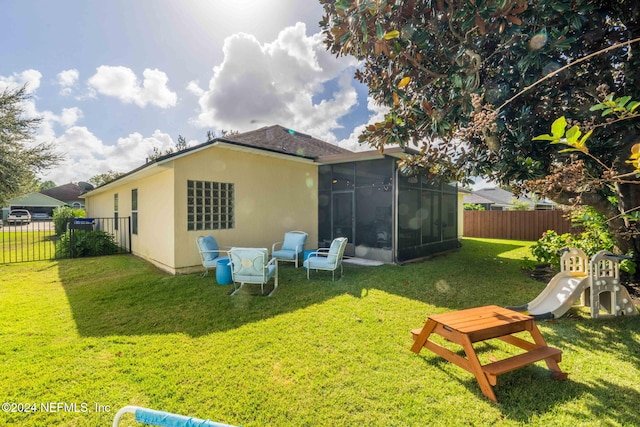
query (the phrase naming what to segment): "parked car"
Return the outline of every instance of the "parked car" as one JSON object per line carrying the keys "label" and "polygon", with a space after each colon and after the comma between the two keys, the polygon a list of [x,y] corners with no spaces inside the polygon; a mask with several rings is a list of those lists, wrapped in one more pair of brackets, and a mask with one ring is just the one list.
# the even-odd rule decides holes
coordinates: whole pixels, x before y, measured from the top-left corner
{"label": "parked car", "polygon": [[21,224],[29,224],[31,221],[31,215],[28,210],[22,209],[15,209],[10,211],[7,218],[7,223],[9,224],[13,223],[16,224],[20,223]]}
{"label": "parked car", "polygon": [[31,219],[34,221],[45,221],[50,219],[49,215],[46,213],[32,213],[31,215]]}

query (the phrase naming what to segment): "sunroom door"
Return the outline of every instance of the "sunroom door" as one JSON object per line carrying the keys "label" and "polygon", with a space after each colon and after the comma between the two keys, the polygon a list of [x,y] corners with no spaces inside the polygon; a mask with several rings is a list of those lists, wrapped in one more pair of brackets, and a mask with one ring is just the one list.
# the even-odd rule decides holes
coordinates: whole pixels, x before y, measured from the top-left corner
{"label": "sunroom door", "polygon": [[333,238],[340,237],[347,237],[349,243],[354,243],[354,226],[355,222],[354,211],[354,194],[352,190],[347,192],[334,192],[332,196],[332,213],[333,223],[332,228],[333,234]]}

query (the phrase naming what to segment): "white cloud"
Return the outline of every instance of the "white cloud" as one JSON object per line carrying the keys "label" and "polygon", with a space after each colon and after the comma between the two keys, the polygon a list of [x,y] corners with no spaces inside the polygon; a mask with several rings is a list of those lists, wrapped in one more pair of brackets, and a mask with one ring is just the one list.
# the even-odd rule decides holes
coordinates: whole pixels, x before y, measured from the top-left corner
{"label": "white cloud", "polygon": [[[256,124],[269,125],[278,123],[321,138],[332,138],[330,130],[339,127],[337,120],[357,104],[357,96],[351,77],[356,61],[351,58],[335,59],[324,47],[321,34],[306,36],[306,25],[299,23],[281,31],[274,42],[262,44],[252,35],[239,33],[227,38],[223,46],[224,60],[220,65],[215,67],[207,89],[201,89],[196,82],[190,82],[188,89],[199,97],[200,114],[191,121],[197,126],[244,131],[257,128]],[[324,86],[337,78],[339,89],[328,98],[323,92]],[[325,97],[322,101],[316,100],[319,96]]]}
{"label": "white cloud", "polygon": [[175,146],[171,136],[156,129],[151,137],[145,137],[137,132],[131,134],[123,138],[118,138],[116,145],[109,147],[109,157],[113,159],[119,159],[118,163],[114,162],[112,164],[118,164],[127,171],[138,166],[152,153],[154,148],[158,148],[162,152]]}
{"label": "white cloud", "polygon": [[65,70],[57,74],[57,84],[61,87],[60,94],[64,96],[69,95],[72,93],[73,88],[76,84],[79,78],[79,74],[78,70],[74,69],[68,69],[70,70]]}
{"label": "white cloud", "polygon": [[194,80],[195,81],[190,81],[187,86],[186,89],[193,94],[199,97],[204,96],[205,92],[201,87],[200,89],[199,85],[198,81]]}
{"label": "white cloud", "polygon": [[79,119],[83,117],[83,113],[80,109],[76,107],[70,108],[64,108],[59,118],[59,122],[62,126],[69,127],[75,124]]}
{"label": "white cloud", "polygon": [[37,90],[40,85],[42,75],[38,70],[29,69],[19,73],[13,73],[10,77],[0,76],[0,92],[7,90],[14,90],[27,84],[26,93],[31,94]]}
{"label": "white cloud", "polygon": [[169,135],[157,130],[149,137],[145,137],[137,132],[118,139],[116,145],[108,145],[85,127],[71,126],[62,135],[49,140],[64,157],[64,161],[53,169],[46,172],[44,179],[53,181],[60,185],[72,181],[86,181],[93,176],[112,170],[127,172],[141,165],[146,157],[152,152],[154,147],[162,151],[174,146],[174,142]]}
{"label": "white cloud", "polygon": [[369,96],[368,99],[367,108],[371,113],[368,122],[359,126],[355,127],[353,131],[347,139],[339,141],[337,145],[343,148],[353,151],[364,151],[373,149],[368,143],[358,143],[358,137],[369,124],[383,121],[386,113],[389,112],[389,108],[385,106],[382,106],[376,103],[373,98]]}
{"label": "white cloud", "polygon": [[143,73],[143,80],[141,85],[133,71],[129,68],[121,66],[99,66],[96,72],[88,81],[90,88],[101,94],[117,98],[125,103],[134,103],[140,107],[144,107],[148,104],[154,105],[163,108],[167,108],[175,106],[177,101],[177,94],[167,87],[168,79],[167,75],[162,71],[155,69],[145,69]]}

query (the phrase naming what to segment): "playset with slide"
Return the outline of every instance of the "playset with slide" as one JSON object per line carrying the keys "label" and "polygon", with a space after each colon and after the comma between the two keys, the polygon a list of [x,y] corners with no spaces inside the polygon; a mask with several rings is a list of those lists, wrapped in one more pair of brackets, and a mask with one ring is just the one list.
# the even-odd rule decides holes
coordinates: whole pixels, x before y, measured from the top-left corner
{"label": "playset with slide", "polygon": [[595,318],[624,315],[638,315],[638,310],[633,303],[627,290],[620,282],[619,273],[619,264],[625,257],[606,251],[600,251],[590,259],[581,249],[572,248],[565,251],[561,258],[561,271],[551,279],[543,291],[535,298],[527,304],[520,306],[506,307],[513,310],[527,313],[538,319],[548,319],[559,318],[565,313],[580,299],[580,305],[590,307],[591,317]]}

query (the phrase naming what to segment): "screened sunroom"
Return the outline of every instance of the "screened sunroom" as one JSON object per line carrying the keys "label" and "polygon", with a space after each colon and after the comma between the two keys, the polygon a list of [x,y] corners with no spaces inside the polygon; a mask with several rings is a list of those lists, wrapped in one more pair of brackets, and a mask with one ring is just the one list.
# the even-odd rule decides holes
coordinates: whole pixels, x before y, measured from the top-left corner
{"label": "screened sunroom", "polygon": [[319,158],[319,163],[318,238],[320,247],[328,245],[333,238],[343,236],[348,238],[349,243],[345,254],[388,263],[401,263],[454,249],[460,246],[458,236],[458,191],[456,186],[431,179],[425,175],[404,176],[397,167],[397,156],[402,153],[392,151],[388,154],[382,155],[377,152],[357,153]]}

